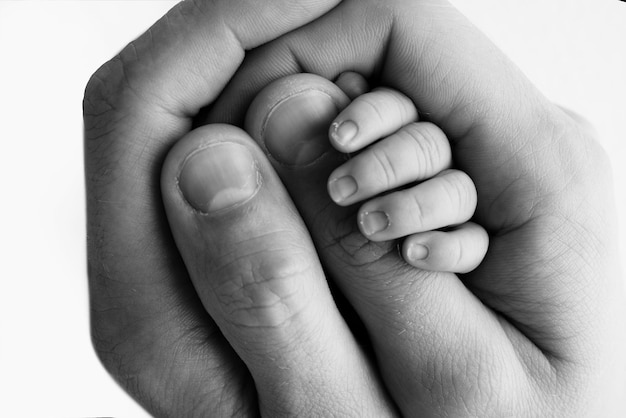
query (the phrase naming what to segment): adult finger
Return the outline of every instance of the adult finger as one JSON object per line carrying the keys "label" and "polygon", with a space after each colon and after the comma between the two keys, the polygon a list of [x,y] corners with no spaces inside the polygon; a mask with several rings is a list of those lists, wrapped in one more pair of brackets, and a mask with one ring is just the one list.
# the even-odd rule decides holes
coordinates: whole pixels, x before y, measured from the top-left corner
{"label": "adult finger", "polygon": [[[534,156],[534,150],[560,146],[555,138],[563,137],[571,127],[562,111],[548,101],[492,43],[446,1],[408,3],[401,0],[383,3],[372,1],[346,1],[321,19],[251,53],[205,120],[242,124],[245,111],[255,95],[272,81],[292,73],[307,72],[318,74],[330,80],[348,70],[356,71],[381,85],[395,88],[408,96],[416,105],[420,113],[441,128],[452,142],[459,168],[469,174],[480,187],[478,220],[490,230],[504,230],[514,228],[527,220],[531,204],[523,185],[518,179],[522,173],[530,181],[542,182],[539,194],[557,190],[563,179],[562,165],[572,166],[572,161],[559,161],[557,166],[552,162],[552,152],[539,152]],[[545,173],[526,169],[544,162],[551,181],[538,180]],[[576,148],[592,145],[581,139],[581,143],[571,143]]]}
{"label": "adult finger", "polygon": [[375,370],[354,338],[335,305],[314,247],[304,224],[264,154],[242,130],[228,125],[210,125],[193,131],[174,146],[163,165],[162,187],[166,210],[173,234],[195,287],[205,307],[233,348],[246,364],[255,381],[262,416],[293,416],[303,411],[315,417],[331,410],[335,415],[392,416],[393,410],[376,376]]}
{"label": "adult finger", "polygon": [[256,409],[256,396],[247,370],[223,338],[198,300],[172,240],[162,207],[159,184],[159,174],[164,156],[173,143],[189,130],[195,113],[217,96],[243,59],[245,50],[277,37],[325,13],[338,2],[331,0],[268,1],[253,3],[242,1],[187,1],[180,3],[145,33],[99,69],[89,81],[84,98],[85,154],[87,196],[89,277],[93,342],[105,366],[131,394],[155,415],[181,416],[193,411],[210,416],[231,415],[235,410],[245,414]]}
{"label": "adult finger", "polygon": [[[490,289],[480,293],[497,311],[505,309],[511,299],[504,296],[516,282],[533,283],[522,278],[528,271],[523,267],[533,258],[561,273],[561,279],[543,283],[569,282],[569,290],[593,286],[608,274],[612,286],[619,287],[619,280],[614,272],[589,272],[589,277],[573,273],[590,265],[614,265],[614,250],[598,254],[596,240],[615,248],[609,212],[600,218],[590,201],[603,202],[597,206],[612,207],[611,196],[598,183],[610,183],[606,160],[599,145],[564,112],[546,99],[502,53],[457,10],[446,1],[422,2],[393,1],[384,2],[372,1],[346,1],[321,19],[252,53],[219,100],[220,108],[209,115],[209,120],[231,120],[238,123],[254,95],[272,80],[300,71],[318,74],[329,79],[349,69],[403,92],[415,103],[420,113],[440,127],[451,141],[457,167],[471,176],[477,188],[478,202],[475,220],[498,238],[491,241],[491,248],[506,253],[522,238],[535,242],[548,231],[567,230],[567,239],[553,237],[539,245],[532,245],[532,254],[499,265],[484,263],[480,273],[467,278],[477,289]],[[592,349],[585,333],[563,328],[562,323],[585,324],[585,329],[592,329],[587,313],[594,304],[613,307],[590,298],[581,303],[569,292],[547,292],[544,286],[530,286],[525,290],[524,304],[506,312],[515,323],[525,324],[523,334],[547,351],[567,357],[580,351],[579,344]],[[571,260],[566,257],[547,258],[557,244],[563,255],[570,253],[569,241],[585,243],[584,256]],[[528,315],[539,299],[553,308],[538,312]],[[596,322],[597,326],[609,332],[605,325]],[[582,335],[578,340],[570,338],[572,334]],[[544,324],[540,331],[532,323]]]}
{"label": "adult finger", "polygon": [[[590,406],[593,391],[588,391],[576,402],[564,402],[581,378],[595,388],[605,384],[589,369],[600,370],[602,376],[610,376],[606,359],[590,359],[583,354],[599,350],[611,357],[612,353],[599,347],[592,335],[601,331],[603,341],[609,340],[617,298],[609,300],[596,287],[617,289],[613,244],[607,222],[581,199],[587,189],[602,207],[611,207],[607,197],[591,184],[580,173],[589,173],[587,161],[576,169],[553,146],[563,140],[564,119],[508,62],[458,14],[436,2],[411,4],[414,9],[372,6],[372,2],[359,2],[359,7],[346,3],[323,19],[264,48],[253,59],[256,77],[244,67],[238,76],[248,76],[245,82],[230,84],[232,110],[267,80],[292,67],[324,75],[329,80],[349,66],[368,76],[383,67],[380,77],[409,95],[453,140],[453,155],[475,181],[480,200],[478,217],[495,236],[484,264],[461,281],[458,276],[405,271],[394,260],[393,246],[370,244],[353,231],[349,209],[335,213],[325,190],[318,187],[342,159],[332,153],[313,164],[287,169],[279,162],[277,169],[312,232],[325,264],[370,330],[383,374],[396,400],[406,415],[490,411],[500,415],[532,414],[530,403],[545,403],[551,410],[580,411]],[[574,160],[581,158],[581,145],[593,153],[588,156],[597,161],[593,146],[570,124]],[[260,142],[273,140],[253,122],[251,131]],[[264,60],[283,63],[282,67],[268,75]],[[601,240],[611,249],[605,254],[598,254],[595,240]],[[466,38],[476,42],[471,56],[456,46],[469,47]],[[490,71],[487,77],[472,60],[488,64]],[[581,252],[571,250],[570,242],[582,243]],[[598,283],[603,277],[610,277],[608,285]],[[443,89],[438,93],[427,91],[435,86]],[[566,182],[563,176],[568,169],[572,174]],[[392,80],[388,67],[398,72]],[[600,317],[586,315],[591,308]],[[585,210],[572,214],[573,207]]]}
{"label": "adult finger", "polygon": [[[311,108],[323,108],[337,112],[336,106],[319,94],[337,87],[323,78],[306,76],[308,88],[297,95],[290,93],[289,88],[297,84],[289,77],[272,84],[262,91],[250,107],[246,120],[247,131],[258,141],[269,156],[310,231],[326,267],[360,316],[369,332],[382,374],[394,399],[405,416],[434,415],[441,409],[452,415],[461,415],[461,406],[472,411],[482,406],[479,397],[465,393],[470,387],[478,388],[480,393],[497,378],[494,384],[498,387],[505,381],[488,367],[480,378],[472,371],[478,366],[472,361],[474,352],[500,363],[509,360],[514,361],[511,370],[518,374],[522,366],[516,364],[514,348],[501,342],[505,335],[498,327],[497,319],[475,299],[454,275],[421,271],[409,266],[400,258],[394,241],[373,242],[365,237],[357,227],[354,207],[343,207],[333,204],[323,185],[331,170],[343,161],[342,154],[330,147],[322,154],[303,155],[295,150],[289,154],[270,152],[282,144],[286,147],[298,146],[304,154],[316,148],[299,145],[317,141],[328,143],[325,133],[328,123],[320,124],[316,113],[307,112]],[[459,391],[467,402],[459,407],[457,396],[442,396],[451,390]],[[520,390],[518,402],[524,402],[529,393]],[[284,160],[283,155],[300,155],[299,160]],[[469,333],[473,340],[463,342]],[[300,133],[307,134],[310,138],[301,138]],[[295,134],[299,136],[296,141],[291,140]],[[441,358],[441,351],[449,354]],[[294,131],[293,125],[302,127]]]}

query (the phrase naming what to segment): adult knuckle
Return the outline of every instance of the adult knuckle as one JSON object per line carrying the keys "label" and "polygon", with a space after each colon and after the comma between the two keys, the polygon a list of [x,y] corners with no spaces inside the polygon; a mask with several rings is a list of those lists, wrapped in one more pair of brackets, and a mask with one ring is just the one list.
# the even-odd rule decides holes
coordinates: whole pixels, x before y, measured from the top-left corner
{"label": "adult knuckle", "polygon": [[[379,242],[371,241],[365,237],[358,231],[353,231],[353,227],[351,224],[349,232],[336,234],[336,238],[328,246],[323,248],[324,251],[330,251],[341,260],[343,264],[357,273],[369,271],[374,263],[378,262],[382,258],[397,252],[397,244],[392,241],[383,241]],[[397,273],[392,269],[390,275]],[[378,280],[372,280],[372,282],[378,282]]]}
{"label": "adult knuckle", "polygon": [[137,108],[138,102],[145,104],[149,103],[151,99],[144,91],[143,85],[146,73],[145,60],[140,50],[146,49],[146,44],[151,42],[151,31],[149,31],[139,39],[131,42],[118,54],[98,68],[90,78],[85,88],[83,103],[83,113],[85,133],[85,139],[89,142],[108,137],[110,133],[118,127],[129,114],[131,109]]}
{"label": "adult knuckle", "polygon": [[[109,178],[111,174],[129,155],[130,145],[140,151],[143,145],[138,142],[132,144],[121,140],[130,136],[127,134],[132,131],[145,132],[146,126],[142,118],[137,118],[138,112],[142,112],[145,107],[147,97],[141,98],[139,93],[141,80],[137,69],[133,69],[137,52],[133,42],[120,53],[100,67],[91,77],[86,85],[83,102],[84,140],[85,163],[87,175],[87,181],[89,185],[99,184]],[[90,186],[88,190],[92,194],[96,188]]]}
{"label": "adult knuckle", "polygon": [[100,116],[107,113],[121,97],[123,84],[127,81],[125,75],[128,64],[121,52],[98,68],[88,81],[85,89],[84,104],[83,112],[85,116]]}
{"label": "adult knuckle", "polygon": [[290,321],[306,307],[306,299],[303,295],[302,289],[304,277],[311,267],[306,261],[306,257],[299,257],[293,252],[275,251],[264,251],[261,259],[235,259],[215,274],[223,278],[215,289],[215,293],[219,304],[224,308],[227,313],[226,317],[235,327],[260,328],[282,328],[289,325]]}
{"label": "adult knuckle", "polygon": [[174,6],[165,16],[163,23],[175,29],[181,22],[185,25],[192,25],[199,16],[208,20],[215,17],[216,11],[224,2],[217,0],[184,0]]}
{"label": "adult knuckle", "polygon": [[83,113],[86,139],[96,139],[101,136],[104,126],[104,121],[114,108],[112,91],[116,91],[112,86],[112,68],[116,63],[109,61],[100,67],[90,78],[86,86],[83,102]]}

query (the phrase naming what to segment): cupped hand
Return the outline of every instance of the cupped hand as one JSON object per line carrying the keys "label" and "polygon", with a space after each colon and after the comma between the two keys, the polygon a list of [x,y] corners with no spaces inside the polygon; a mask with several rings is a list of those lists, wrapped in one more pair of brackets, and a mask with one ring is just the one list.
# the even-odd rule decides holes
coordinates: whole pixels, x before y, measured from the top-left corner
{"label": "cupped hand", "polygon": [[[478,270],[463,276],[394,277],[395,286],[389,289],[389,280],[358,282],[345,269],[355,261],[349,248],[331,249],[330,241],[341,236],[338,225],[327,225],[325,216],[307,215],[311,200],[294,198],[320,251],[321,259],[368,327],[387,387],[404,414],[523,416],[614,414],[625,385],[624,363],[619,353],[623,346],[623,299],[616,240],[615,217],[608,160],[585,121],[548,101],[500,51],[447,2],[345,1],[321,19],[250,53],[235,77],[208,112],[207,120],[239,124],[250,101],[264,85],[289,73],[311,72],[332,80],[346,71],[356,71],[368,77],[371,84],[399,89],[415,102],[422,117],[437,124],[450,138],[455,165],[470,175],[478,191],[478,206],[474,219],[488,230],[491,235],[488,256]],[[381,256],[373,252],[369,260],[358,259],[363,264]],[[293,175],[286,174],[283,179],[288,186]]]}
{"label": "cupped hand", "polygon": [[[88,203],[89,267],[93,340],[103,363],[125,388],[156,416],[203,416],[303,414],[395,415],[395,404],[403,414],[525,416],[598,414],[617,403],[623,371],[617,352],[620,289],[611,198],[607,191],[607,164],[596,143],[576,121],[543,98],[517,70],[451,6],[443,2],[369,1],[275,1],[262,3],[185,1],[93,75],[85,96],[85,144]],[[491,232],[491,248],[483,265],[471,275],[404,274],[378,282],[346,280],[342,265],[352,263],[351,256],[320,250],[322,262],[364,322],[372,340],[375,362],[354,339],[334,304],[314,248],[334,233],[316,224],[293,198],[313,234],[313,243],[279,179],[252,141],[241,131],[221,124],[191,131],[194,116],[208,105],[208,121],[240,124],[250,99],[268,82],[290,73],[313,72],[332,79],[346,70],[357,70],[378,84],[393,87],[410,96],[422,114],[442,128],[451,141],[456,165],[471,176],[479,193],[476,220]],[[184,171],[194,159],[209,168],[216,164],[215,155],[230,156],[234,173],[253,175],[233,184],[248,193],[241,194],[200,187],[200,201],[191,199],[207,170]],[[161,165],[174,143],[184,136],[168,156],[162,191],[178,249],[174,244],[162,206],[159,180]]]}
{"label": "cupped hand", "polygon": [[[182,1],[154,26],[96,72],[87,86],[84,102],[86,179],[87,187],[89,286],[93,343],[102,363],[124,388],[154,416],[291,416],[295,414],[381,416],[395,415],[395,407],[389,399],[370,358],[357,343],[334,304],[308,233],[267,161],[245,132],[223,125],[191,131],[193,115],[216,98],[244,58],[245,51],[277,37],[327,12],[337,1],[258,1]],[[164,171],[164,198],[171,203],[170,221],[197,220],[196,229],[187,235],[189,246],[181,248],[190,263],[183,264],[166,219],[160,187],[160,175],[165,156],[178,140]],[[208,174],[216,175],[198,192],[196,180]],[[206,158],[218,165],[219,172],[202,170]],[[214,192],[210,204],[189,197]],[[181,200],[181,188],[187,195],[188,201]],[[172,231],[180,236],[182,227]]]}

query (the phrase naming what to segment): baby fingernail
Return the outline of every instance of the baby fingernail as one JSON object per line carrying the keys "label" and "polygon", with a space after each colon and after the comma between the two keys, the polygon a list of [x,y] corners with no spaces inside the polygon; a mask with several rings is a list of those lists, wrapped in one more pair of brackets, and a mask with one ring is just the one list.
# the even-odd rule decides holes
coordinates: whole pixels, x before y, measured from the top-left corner
{"label": "baby fingernail", "polygon": [[359,221],[360,227],[361,225],[361,230],[365,235],[370,236],[374,234],[382,231],[388,228],[390,224],[389,217],[385,212],[379,211],[373,212],[365,212],[361,213]]}
{"label": "baby fingernail", "polygon": [[188,156],[178,177],[178,185],[184,197],[191,206],[202,213],[209,213],[228,208],[245,201],[254,195],[259,188],[259,175],[255,161],[249,150],[239,144],[231,143],[219,143],[195,151]]}
{"label": "baby fingernail", "polygon": [[428,256],[428,248],[421,244],[413,243],[408,247],[407,252],[407,256],[409,260],[416,261],[425,260]]}
{"label": "baby fingernail", "polygon": [[352,176],[345,176],[338,179],[334,179],[330,181],[328,185],[328,189],[330,196],[332,200],[338,203],[343,201],[354,194],[355,194],[358,188],[357,184],[355,180]]}
{"label": "baby fingernail", "polygon": [[348,120],[340,123],[335,122],[331,126],[331,130],[330,135],[337,143],[341,145],[345,145],[349,142],[355,137],[358,132],[358,126],[352,121]]}

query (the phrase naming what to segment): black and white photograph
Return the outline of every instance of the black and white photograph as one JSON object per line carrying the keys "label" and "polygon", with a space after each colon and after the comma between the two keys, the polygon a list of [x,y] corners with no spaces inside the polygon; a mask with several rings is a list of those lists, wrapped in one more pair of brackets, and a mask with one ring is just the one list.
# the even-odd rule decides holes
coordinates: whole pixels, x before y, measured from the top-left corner
{"label": "black and white photograph", "polygon": [[0,96],[3,196],[0,206],[0,351],[1,417],[28,418],[269,417],[586,417],[625,418],[626,409],[626,2],[617,0],[465,0],[0,0]]}

